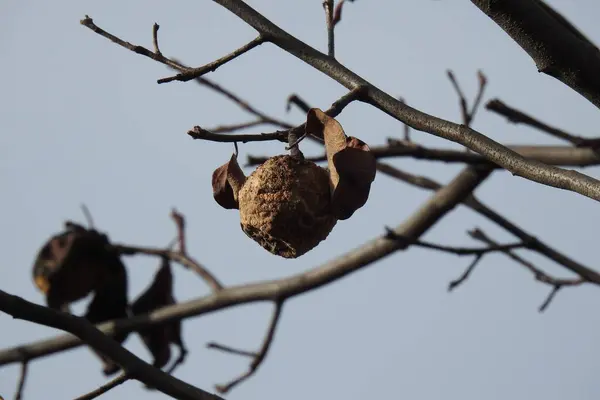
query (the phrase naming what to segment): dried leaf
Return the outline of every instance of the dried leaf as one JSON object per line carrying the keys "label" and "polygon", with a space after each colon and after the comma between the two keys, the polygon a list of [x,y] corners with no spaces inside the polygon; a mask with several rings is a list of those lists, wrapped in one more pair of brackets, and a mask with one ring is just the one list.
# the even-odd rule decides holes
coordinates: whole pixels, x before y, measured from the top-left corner
{"label": "dried leaf", "polygon": [[237,161],[237,156],[233,154],[230,161],[219,167],[213,172],[212,180],[213,194],[215,201],[225,209],[239,209],[238,197],[238,193],[244,183],[246,178]]}
{"label": "dried leaf", "polygon": [[[179,359],[182,361],[187,351],[181,337],[181,320],[170,322],[158,325],[139,331],[140,336],[152,354],[154,359],[153,365],[158,368],[164,367],[169,361],[171,357],[170,343],[176,344],[180,350],[180,355]],[[156,274],[152,283],[142,295],[132,304],[131,309],[133,315],[145,314],[162,307],[176,303],[172,290],[173,282],[172,273],[169,260],[164,258],[161,267]]]}
{"label": "dried leaf", "polygon": [[92,229],[87,229],[76,224],[68,223],[65,231],[55,235],[48,240],[38,253],[33,268],[33,276],[36,286],[45,294],[48,306],[54,309],[65,309],[69,304],[85,297],[101,285],[107,270],[107,266],[114,262],[114,257],[119,257],[108,250],[109,241],[107,236]]}
{"label": "dried leaf", "polygon": [[[69,312],[69,304],[84,298],[91,293],[95,294],[84,317],[94,324],[128,316],[127,272],[118,254],[111,250],[108,236],[93,229],[89,229],[67,221],[65,231],[51,237],[38,253],[33,269],[34,284],[46,295],[46,301],[49,307]],[[96,352],[103,362],[105,374],[111,374],[119,370],[118,366],[101,354]],[[114,337],[121,343],[126,339],[127,333]]]}
{"label": "dried leaf", "polygon": [[[88,307],[85,318],[92,323],[96,324],[116,319],[128,318],[128,281],[125,267],[117,257],[109,267],[110,273],[106,275],[105,282],[96,292],[91,302]],[[102,354],[93,350],[100,358],[103,362],[104,366],[103,371],[106,376],[111,375],[122,369],[110,359],[106,357]],[[117,334],[113,337],[117,342],[122,343],[127,339],[128,333]]]}
{"label": "dried leaf", "polygon": [[319,109],[310,109],[307,117],[306,132],[324,138],[332,191],[331,213],[338,219],[343,220],[350,218],[354,212],[365,204],[368,198],[371,184],[375,178],[376,170],[376,161],[370,150],[369,146],[361,140],[354,137],[347,137],[338,121],[330,117]]}

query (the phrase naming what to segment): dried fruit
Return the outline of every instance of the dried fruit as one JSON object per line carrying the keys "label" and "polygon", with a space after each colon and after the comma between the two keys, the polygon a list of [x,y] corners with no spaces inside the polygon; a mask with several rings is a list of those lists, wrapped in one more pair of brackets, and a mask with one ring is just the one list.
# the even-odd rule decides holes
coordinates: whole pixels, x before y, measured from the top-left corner
{"label": "dried fruit", "polygon": [[327,237],[337,222],[335,218],[329,213],[330,199],[329,179],[326,171],[312,162],[285,155],[279,155],[271,158],[256,169],[247,179],[239,193],[240,222],[243,231],[269,252],[287,258],[296,258],[311,250]]}
{"label": "dried fruit", "polygon": [[358,138],[346,136],[340,124],[319,109],[310,109],[307,116],[306,133],[324,138],[328,162],[329,172],[310,161],[305,160],[295,146],[292,150],[292,155],[281,155],[270,158],[256,169],[247,179],[241,170],[234,155],[229,162],[218,168],[213,174],[213,192],[215,200],[225,209],[239,208],[241,229],[250,237],[271,253],[287,258],[296,258],[311,250],[325,239],[339,220],[345,220],[366,203],[376,172],[376,162],[368,146]]}

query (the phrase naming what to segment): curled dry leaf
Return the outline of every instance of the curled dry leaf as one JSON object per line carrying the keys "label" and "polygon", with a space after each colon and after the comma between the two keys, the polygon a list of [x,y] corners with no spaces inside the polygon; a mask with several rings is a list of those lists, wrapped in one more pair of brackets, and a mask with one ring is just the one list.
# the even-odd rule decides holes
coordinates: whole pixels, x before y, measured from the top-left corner
{"label": "curled dry leaf", "polygon": [[212,180],[213,194],[215,201],[225,209],[239,209],[238,194],[246,179],[246,178],[238,163],[236,154],[233,154],[230,161],[219,167],[213,172]]}
{"label": "curled dry leaf", "polygon": [[342,220],[350,218],[354,212],[365,204],[369,196],[371,184],[375,178],[376,172],[376,161],[370,150],[369,146],[358,138],[346,136],[339,122],[329,116],[319,109],[313,107],[307,115],[306,132],[323,138],[325,143],[332,193],[331,212],[337,219]]}
{"label": "curled dry leaf", "polygon": [[[153,365],[158,368],[163,368],[169,361],[171,357],[171,350],[170,345],[174,344],[178,346],[180,350],[180,354],[178,363],[181,363],[187,351],[181,337],[181,320],[169,322],[144,329],[139,331],[140,336],[154,358]],[[132,304],[131,309],[133,315],[138,315],[147,313],[162,307],[176,303],[173,293],[173,278],[170,264],[168,259],[163,258],[161,267],[156,274],[152,283]]]}
{"label": "curled dry leaf", "polygon": [[[128,299],[128,286],[126,269],[118,254],[110,249],[110,242],[107,236],[93,229],[89,229],[67,221],[65,231],[51,237],[38,252],[33,268],[33,278],[36,285],[45,295],[48,307],[69,312],[69,304],[84,298],[94,292],[94,297],[88,308],[85,318],[94,323],[100,323],[108,320],[127,317]],[[119,367],[97,352],[103,362],[105,375],[116,372]],[[125,333],[114,338],[121,343],[127,338]]]}

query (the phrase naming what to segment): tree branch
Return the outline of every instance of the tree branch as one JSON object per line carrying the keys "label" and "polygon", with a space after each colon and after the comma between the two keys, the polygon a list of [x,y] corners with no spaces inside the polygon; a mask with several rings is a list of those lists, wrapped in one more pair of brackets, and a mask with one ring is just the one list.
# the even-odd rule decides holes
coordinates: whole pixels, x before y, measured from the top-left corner
{"label": "tree branch", "polygon": [[436,136],[461,144],[474,151],[483,155],[491,161],[505,168],[515,175],[546,185],[576,192],[590,198],[600,201],[600,181],[575,171],[562,169],[527,159],[476,131],[463,125],[456,124],[424,113],[400,102],[368,82],[335,60],[309,46],[281,29],[241,0],[212,0],[230,11],[251,26],[261,34],[269,36],[270,41],[285,51],[295,56],[350,89],[365,87],[367,91],[365,101],[391,116],[417,130],[427,132]]}
{"label": "tree branch", "polygon": [[567,85],[590,101],[595,106],[600,108],[600,53],[596,47],[562,16],[541,0],[471,0],[475,5],[509,35],[534,61],[539,71],[555,78]]}
{"label": "tree branch", "polygon": [[[283,302],[276,302],[274,312],[266,334],[259,352],[253,355],[253,359],[247,372],[225,384],[215,386],[217,391],[222,394],[226,394],[227,393],[236,386],[252,376],[257,370],[264,360],[271,346],[280,317],[282,312]],[[248,355],[239,350],[235,353],[246,355]],[[224,348],[224,346],[217,345],[212,348]],[[231,352],[235,352],[231,349],[227,349]]]}
{"label": "tree branch", "polygon": [[581,147],[588,146],[592,147],[597,146],[600,142],[598,139],[588,139],[583,137],[570,134],[565,131],[548,125],[541,121],[507,105],[498,99],[493,99],[486,104],[486,109],[505,117],[510,122],[516,124],[521,123],[538,129],[552,136],[566,141],[576,146]]}
{"label": "tree branch", "polygon": [[[61,312],[29,302],[23,299],[0,290],[0,310],[14,317],[69,332],[83,340],[96,350],[109,357],[122,367],[131,377],[154,387],[166,394],[179,399],[194,400],[216,400],[221,398],[210,393],[204,391],[169,375],[145,362],[121,346],[114,340],[97,329],[84,318]],[[36,357],[26,347],[22,347],[21,352],[25,351],[30,360]]]}
{"label": "tree branch", "polygon": [[126,373],[122,374],[96,389],[90,392],[76,398],[75,400],[92,400],[98,397],[112,389],[124,383],[131,378]]}
{"label": "tree branch", "polygon": [[263,35],[259,35],[259,36],[245,45],[237,49],[231,53],[215,61],[200,67],[186,70],[186,71],[170,77],[160,79],[156,82],[160,84],[175,81],[180,81],[184,82],[195,79],[209,72],[215,71],[219,67],[245,53],[269,40]]}
{"label": "tree branch", "polygon": [[[111,321],[97,325],[98,329],[108,335],[139,330],[150,326],[200,315],[237,305],[261,301],[283,301],[296,295],[314,290],[353,273],[397,251],[407,249],[408,245],[388,239],[384,235],[368,242],[312,270],[283,279],[229,287],[197,299],[162,308],[147,314],[116,321]],[[447,213],[468,196],[480,184],[490,175],[490,168],[471,166],[466,168],[446,186],[440,189],[409,218],[393,230],[396,234],[413,239],[419,238]],[[82,341],[70,335],[62,335],[55,338],[20,346],[16,348],[0,351],[0,366],[21,360],[22,351],[26,351],[30,360],[82,345]],[[6,310],[8,306],[0,297],[0,310]],[[123,358],[114,358],[120,365]],[[99,350],[105,352],[106,346]]]}

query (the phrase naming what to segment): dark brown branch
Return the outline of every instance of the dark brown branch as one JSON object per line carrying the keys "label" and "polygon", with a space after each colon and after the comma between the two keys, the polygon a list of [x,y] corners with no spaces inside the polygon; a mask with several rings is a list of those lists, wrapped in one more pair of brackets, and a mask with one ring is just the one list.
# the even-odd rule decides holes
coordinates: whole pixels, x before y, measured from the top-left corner
{"label": "dark brown branch", "polygon": [[472,0],[472,2],[510,36],[522,49],[526,51],[536,64],[538,70],[561,81],[583,96],[596,106],[600,107],[600,51],[563,17],[541,0],[502,0],[498,1],[480,0]]}
{"label": "dark brown branch", "polygon": [[[464,205],[495,223],[499,226],[517,237],[524,242],[528,244],[529,249],[533,250],[573,272],[583,277],[587,280],[600,285],[600,273],[599,273],[576,261],[541,241],[527,232],[480,201],[476,197],[472,195],[465,199]],[[377,171],[415,186],[430,190],[438,190],[444,186],[427,177],[414,175],[400,170],[390,165],[379,162],[377,165]]]}
{"label": "dark brown branch", "polygon": [[173,251],[166,249],[148,247],[134,246],[122,244],[113,244],[111,247],[121,254],[128,256],[140,254],[161,257],[165,257],[174,262],[178,263],[187,268],[197,273],[208,285],[213,291],[217,291],[223,288],[222,284],[204,267],[190,256],[177,251]]}
{"label": "dark brown branch", "polygon": [[18,383],[17,388],[14,399],[16,400],[20,400],[22,399],[28,372],[28,366],[29,362],[25,354],[24,353],[23,361],[22,359],[21,366],[20,377]]}
{"label": "dark brown branch", "polygon": [[[371,153],[378,159],[394,157],[407,157],[422,160],[453,163],[480,164],[487,164],[494,168],[501,168],[496,164],[489,163],[486,158],[478,154],[455,150],[428,148],[412,142],[400,141],[393,141],[391,146],[371,146]],[[546,164],[574,167],[584,167],[600,165],[600,152],[587,148],[575,148],[571,146],[544,146],[522,145],[508,145],[510,149],[523,156],[533,160],[537,160]],[[248,155],[247,165],[255,165],[263,162],[269,157]],[[315,162],[326,161],[326,154],[316,156],[305,158]]]}
{"label": "dark brown branch", "polygon": [[244,129],[254,127],[269,123],[259,119],[257,120],[251,121],[243,123],[226,125],[220,125],[212,128],[206,129],[208,131],[214,134],[232,133],[233,132]]}
{"label": "dark brown branch", "polygon": [[487,102],[486,109],[505,117],[510,122],[517,124],[521,123],[538,129],[555,137],[567,141],[575,146],[582,147],[595,144],[598,145],[598,140],[588,139],[568,133],[566,131],[550,126],[539,120],[521,111],[507,105],[497,98]]}
{"label": "dark brown branch", "polygon": [[194,80],[203,86],[205,86],[224,96],[236,104],[241,108],[250,114],[255,115],[260,120],[265,123],[277,126],[283,129],[290,129],[294,126],[286,122],[276,119],[269,116],[249,104],[249,103],[222,86],[215,83],[203,77],[199,77]]}
{"label": "dark brown branch", "polygon": [[154,53],[160,56],[162,56],[162,54],[159,47],[158,40],[158,31],[160,27],[157,23],[154,23],[153,28],[153,35],[152,33],[153,41]]}
{"label": "dark brown branch", "polygon": [[459,98],[459,102],[463,123],[468,126],[470,125],[470,119],[468,106],[467,102],[466,97],[454,75],[453,71],[447,69],[447,75],[455,90]]}
{"label": "dark brown branch", "polygon": [[292,94],[288,97],[286,107],[286,111],[290,111],[292,105],[296,106],[305,113],[308,113],[311,107],[309,105],[306,101],[301,98],[296,94]]}
{"label": "dark brown branch", "polygon": [[239,142],[243,143],[261,141],[276,141],[287,142],[287,131],[277,131],[272,133],[250,134],[237,134],[239,135],[221,134],[211,132],[198,126],[196,126],[191,130],[186,133],[194,139],[198,139],[219,142]]}
{"label": "dark brown branch", "polygon": [[244,350],[237,349],[227,346],[214,342],[210,342],[205,346],[208,348],[215,349],[224,352],[237,355],[244,356],[252,358],[256,358],[257,357],[257,353]]}
{"label": "dark brown branch", "polygon": [[332,58],[318,51],[285,32],[247,4],[239,0],[212,0],[216,3],[226,8],[255,29],[261,34],[268,35],[273,43],[285,51],[295,56],[350,89],[365,87],[366,93],[364,100],[382,111],[417,130],[423,131],[461,144],[474,151],[483,155],[491,161],[500,165],[515,175],[546,185],[576,192],[590,198],[600,201],[600,181],[581,173],[546,165],[536,161],[527,159],[478,132],[470,128],[429,115],[400,102],[368,82]]}
{"label": "dark brown branch", "polygon": [[[140,330],[150,326],[200,315],[238,305],[262,301],[283,301],[296,295],[318,289],[353,273],[397,251],[405,250],[408,246],[380,236],[314,269],[283,279],[229,287],[200,298],[159,309],[148,314],[117,321],[110,321],[96,326],[107,335]],[[410,218],[394,229],[395,234],[417,239],[426,232],[457,205],[469,196],[471,192],[489,176],[491,170],[480,167],[467,167],[446,186],[435,192]],[[0,366],[21,360],[22,351],[26,351],[30,359],[42,357],[82,345],[82,341],[70,335],[63,335],[50,339],[0,351]],[[0,310],[6,310],[6,306],[0,295]]]}
{"label": "dark brown branch", "polygon": [[[163,64],[177,71],[188,71],[192,69],[175,60],[163,56],[155,47],[155,52],[138,45],[131,44],[105,31],[96,25],[90,17],[86,16],[80,23],[96,33],[104,37],[121,46],[134,52],[145,56]],[[266,123],[278,126],[285,129],[291,129],[292,125],[274,118],[268,116],[250,105],[250,104],[222,86],[203,77],[199,77],[194,80],[202,85],[207,87],[218,93],[223,95],[249,113],[256,116]]]}
{"label": "dark brown branch", "polygon": [[470,255],[482,255],[493,252],[512,250],[527,247],[527,244],[521,242],[517,243],[502,245],[491,245],[487,247],[479,248],[450,246],[442,245],[419,240],[411,240],[408,238],[395,234],[391,228],[385,226],[386,236],[390,239],[402,242],[410,245],[457,255],[461,256]]}
{"label": "dark brown branch", "polygon": [[[582,277],[573,279],[562,279],[553,277],[546,273],[541,269],[537,267],[532,263],[510,250],[502,250],[503,253],[524,267],[532,273],[537,281],[553,286],[553,290],[548,297],[539,308],[540,313],[546,310],[548,306],[558,291],[565,286],[578,286],[588,281]],[[491,246],[497,246],[497,242],[488,237],[481,229],[475,229],[469,232],[469,233],[472,238],[479,240]]]}
{"label": "dark brown branch", "polygon": [[176,75],[169,77],[160,79],[156,82],[160,84],[176,81],[186,82],[197,78],[209,72],[214,71],[221,66],[243,54],[268,41],[267,37],[264,35],[259,35],[259,36],[245,45],[237,49],[231,53],[215,61],[198,68],[189,69]]}
{"label": "dark brown branch", "polygon": [[112,389],[124,383],[130,379],[129,375],[125,373],[122,374],[96,389],[90,392],[76,398],[75,400],[92,400],[98,397]]}
{"label": "dark brown branch", "polygon": [[[83,340],[97,351],[108,356],[123,368],[132,378],[154,387],[166,394],[175,398],[190,400],[215,400],[220,398],[173,377],[145,362],[124,348],[110,337],[107,336],[97,329],[84,318],[61,312],[29,302],[23,299],[0,290],[0,310],[14,317],[68,332]],[[32,355],[27,348],[26,352],[32,360]]]}
{"label": "dark brown branch", "polygon": [[283,302],[275,302],[275,307],[269,327],[262,344],[261,348],[252,361],[247,372],[226,384],[220,385],[216,385],[215,387],[218,392],[225,395],[227,393],[236,386],[252,376],[258,369],[267,355],[273,340],[282,310]]}
{"label": "dark brown branch", "polygon": [[335,25],[334,20],[334,0],[324,0],[323,5],[325,12],[327,33],[328,35],[328,55],[333,58],[335,57],[335,46],[334,29]]}
{"label": "dark brown branch", "polygon": [[463,283],[468,279],[475,268],[481,260],[483,258],[483,254],[478,254],[474,259],[461,275],[456,279],[449,282],[448,287],[448,291],[450,292],[455,289]]}

